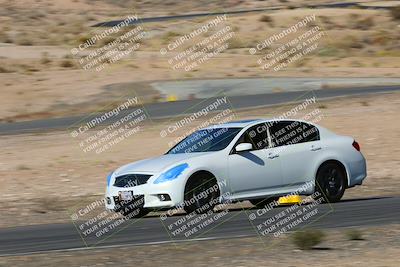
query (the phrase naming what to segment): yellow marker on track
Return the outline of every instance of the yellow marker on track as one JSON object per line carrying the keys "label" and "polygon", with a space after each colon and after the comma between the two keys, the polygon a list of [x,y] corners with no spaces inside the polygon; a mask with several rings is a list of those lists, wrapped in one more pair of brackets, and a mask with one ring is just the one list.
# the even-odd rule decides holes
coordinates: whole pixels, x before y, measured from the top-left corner
{"label": "yellow marker on track", "polygon": [[302,200],[301,196],[297,195],[289,195],[291,196],[280,197],[278,201],[280,205],[299,204]]}
{"label": "yellow marker on track", "polygon": [[178,100],[177,96],[175,95],[168,95],[167,97],[167,101],[170,102],[174,102]]}

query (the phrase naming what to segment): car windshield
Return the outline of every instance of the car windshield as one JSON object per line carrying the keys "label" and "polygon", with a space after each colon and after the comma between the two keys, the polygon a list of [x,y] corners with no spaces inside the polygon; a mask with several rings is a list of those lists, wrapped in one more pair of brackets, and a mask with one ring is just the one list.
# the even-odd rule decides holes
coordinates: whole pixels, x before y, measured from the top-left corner
{"label": "car windshield", "polygon": [[209,129],[205,129],[197,131],[188,136],[180,142],[167,152],[167,154],[192,153],[195,152],[203,152],[218,151],[223,149],[227,147],[232,140],[238,133],[242,128],[213,128]]}

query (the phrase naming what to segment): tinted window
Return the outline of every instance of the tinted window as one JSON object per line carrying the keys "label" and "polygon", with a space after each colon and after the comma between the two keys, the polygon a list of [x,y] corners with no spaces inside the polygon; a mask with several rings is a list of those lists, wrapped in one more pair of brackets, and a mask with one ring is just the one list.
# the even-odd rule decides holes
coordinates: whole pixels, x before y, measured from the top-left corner
{"label": "tinted window", "polygon": [[171,149],[167,154],[189,153],[198,152],[202,152],[217,151],[226,148],[233,139],[242,128],[214,128],[212,129],[206,129],[197,131],[188,136]]}
{"label": "tinted window", "polygon": [[302,124],[304,141],[305,142],[315,141],[320,140],[318,128],[312,125],[305,123],[300,123]]}
{"label": "tinted window", "polygon": [[316,127],[306,123],[295,121],[276,121],[274,122],[269,122],[268,125],[270,129],[271,139],[274,146],[279,146],[288,145],[306,142],[312,141],[319,140],[319,133]]}
{"label": "tinted window", "polygon": [[251,127],[241,136],[236,145],[242,143],[251,143],[253,146],[253,150],[257,150],[262,149],[268,147],[268,142],[267,127],[265,123],[263,123]]}

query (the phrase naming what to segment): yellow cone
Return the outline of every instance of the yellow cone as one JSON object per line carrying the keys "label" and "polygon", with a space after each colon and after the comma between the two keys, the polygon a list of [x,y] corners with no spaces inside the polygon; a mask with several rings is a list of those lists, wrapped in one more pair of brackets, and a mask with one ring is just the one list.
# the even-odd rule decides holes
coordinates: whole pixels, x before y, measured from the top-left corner
{"label": "yellow cone", "polygon": [[290,195],[288,196],[280,197],[278,201],[280,205],[297,204],[301,203],[302,199],[301,196],[297,195]]}
{"label": "yellow cone", "polygon": [[170,102],[178,101],[177,100],[177,96],[175,95],[168,95],[167,97],[167,101]]}

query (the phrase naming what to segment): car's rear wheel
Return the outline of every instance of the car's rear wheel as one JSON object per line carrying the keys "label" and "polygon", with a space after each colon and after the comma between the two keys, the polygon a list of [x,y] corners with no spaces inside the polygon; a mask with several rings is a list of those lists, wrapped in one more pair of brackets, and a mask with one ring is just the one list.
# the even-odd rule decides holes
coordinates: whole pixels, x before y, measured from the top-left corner
{"label": "car's rear wheel", "polygon": [[346,173],[344,169],[338,164],[334,162],[329,162],[324,164],[319,168],[316,179],[316,190],[322,195],[319,197],[323,197],[326,202],[335,202],[339,201],[342,197],[345,191],[346,185]]}
{"label": "car's rear wheel", "polygon": [[218,185],[216,179],[212,175],[204,173],[193,175],[190,179],[189,179],[185,187],[185,195],[184,197],[185,201],[184,210],[188,213],[195,212],[199,214],[208,212],[213,210],[213,209],[218,203],[220,194]]}
{"label": "car's rear wheel", "polygon": [[267,198],[262,198],[252,199],[248,200],[256,207],[259,208],[263,208],[268,205],[275,201],[278,201],[279,197],[269,197]]}

